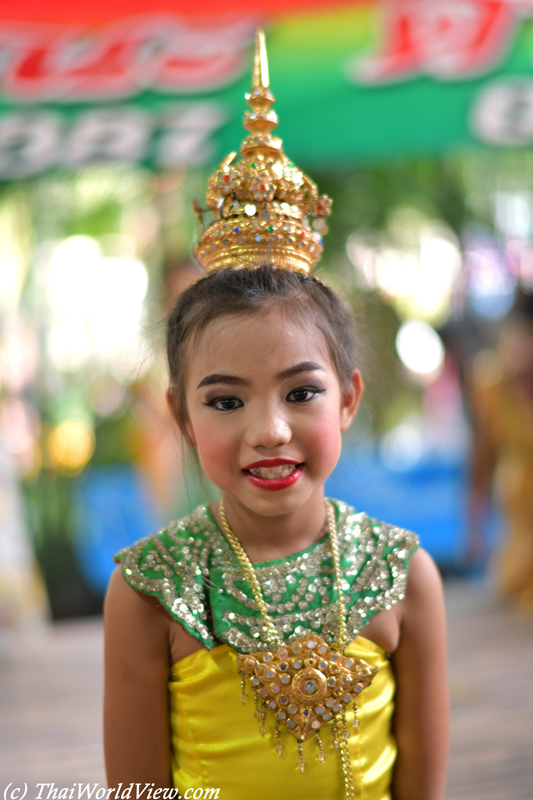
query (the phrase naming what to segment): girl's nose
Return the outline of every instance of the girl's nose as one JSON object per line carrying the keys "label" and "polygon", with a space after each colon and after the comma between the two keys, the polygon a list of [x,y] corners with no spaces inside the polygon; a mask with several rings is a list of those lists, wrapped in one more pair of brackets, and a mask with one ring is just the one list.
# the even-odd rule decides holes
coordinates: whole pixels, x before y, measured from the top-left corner
{"label": "girl's nose", "polygon": [[289,423],[282,414],[272,409],[264,409],[249,420],[246,437],[248,445],[253,448],[259,448],[272,449],[289,442],[292,437],[292,433]]}

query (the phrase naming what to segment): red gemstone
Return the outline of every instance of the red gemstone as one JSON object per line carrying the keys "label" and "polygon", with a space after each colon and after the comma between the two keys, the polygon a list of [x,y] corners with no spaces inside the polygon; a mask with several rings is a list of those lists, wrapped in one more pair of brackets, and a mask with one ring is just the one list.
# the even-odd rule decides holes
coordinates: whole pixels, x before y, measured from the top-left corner
{"label": "red gemstone", "polygon": [[317,211],[319,211],[323,210],[323,206],[321,205],[317,205],[316,208]]}
{"label": "red gemstone", "polygon": [[229,181],[229,176],[225,175],[227,176],[224,176],[224,181],[227,182]]}
{"label": "red gemstone", "polygon": [[265,190],[265,186],[264,185],[260,185],[259,188],[259,189],[263,191]]}

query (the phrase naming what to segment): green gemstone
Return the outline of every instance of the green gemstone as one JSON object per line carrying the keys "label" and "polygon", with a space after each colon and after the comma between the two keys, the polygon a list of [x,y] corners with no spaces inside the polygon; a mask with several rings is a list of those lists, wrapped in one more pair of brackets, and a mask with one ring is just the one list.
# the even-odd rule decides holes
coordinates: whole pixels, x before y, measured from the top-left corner
{"label": "green gemstone", "polygon": [[267,230],[269,231],[273,231],[274,229],[274,227],[272,226],[268,226]]}
{"label": "green gemstone", "polygon": [[252,168],[256,168],[258,166],[254,163],[252,163],[251,166]]}

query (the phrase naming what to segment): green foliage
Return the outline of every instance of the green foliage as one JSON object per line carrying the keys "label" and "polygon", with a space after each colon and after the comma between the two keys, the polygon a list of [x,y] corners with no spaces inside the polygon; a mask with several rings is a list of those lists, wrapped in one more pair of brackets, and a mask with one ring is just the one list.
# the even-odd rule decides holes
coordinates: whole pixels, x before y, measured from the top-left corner
{"label": "green foliage", "polygon": [[137,454],[139,445],[138,425],[134,422],[129,413],[116,418],[111,417],[100,420],[95,428],[95,449],[89,465],[92,467],[131,463]]}
{"label": "green foliage", "polygon": [[101,611],[102,601],[85,583],[77,562],[73,539],[76,523],[76,513],[73,501],[74,479],[61,476],[50,470],[43,470],[36,478],[23,484],[27,522],[32,535],[35,554],[46,584],[52,614],[55,619],[86,614],[95,614]]}

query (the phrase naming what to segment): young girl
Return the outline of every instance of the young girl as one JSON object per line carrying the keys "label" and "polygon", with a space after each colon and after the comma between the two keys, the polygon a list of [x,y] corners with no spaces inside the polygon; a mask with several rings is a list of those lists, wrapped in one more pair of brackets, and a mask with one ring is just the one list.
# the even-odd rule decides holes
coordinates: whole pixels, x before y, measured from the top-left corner
{"label": "young girl", "polygon": [[324,499],[324,483],[339,459],[342,433],[354,418],[363,388],[356,366],[356,343],[350,311],[335,293],[308,273],[320,255],[320,238],[308,221],[320,230],[331,204],[282,152],[280,140],[270,134],[277,122],[268,85],[263,39],[259,33],[245,139],[239,164],[231,154],[210,181],[207,199],[214,217],[195,250],[208,272],[180,297],[168,321],[169,405],[187,444],[195,448],[205,473],[220,490],[221,500],[118,553],[121,566],[112,577],[106,602],[105,748],[109,785],[119,793],[133,782],[136,793],[176,786],[183,798],[218,797],[227,800],[322,797],[409,800],[443,800],[448,726],[443,602],[437,570],[413,534],[356,512],[341,502]]}

